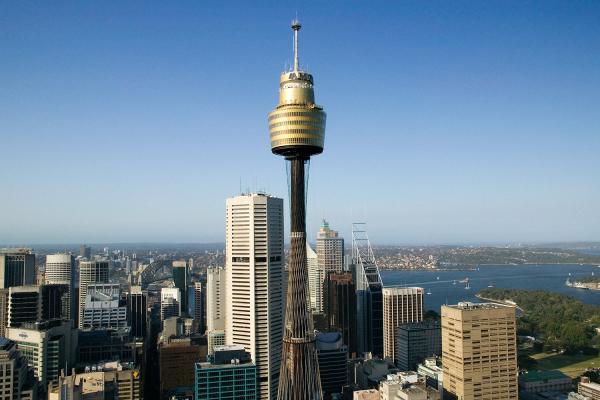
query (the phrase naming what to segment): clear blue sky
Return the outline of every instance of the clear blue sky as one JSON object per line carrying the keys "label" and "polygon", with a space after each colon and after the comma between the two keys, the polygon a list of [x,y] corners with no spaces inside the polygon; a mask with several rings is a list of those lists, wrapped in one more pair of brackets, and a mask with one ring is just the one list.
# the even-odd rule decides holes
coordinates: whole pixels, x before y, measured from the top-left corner
{"label": "clear blue sky", "polygon": [[0,243],[47,243],[119,241],[223,242],[225,198],[247,188],[258,188],[288,199],[284,161],[270,154],[266,115],[276,105],[279,73],[293,56],[289,22],[297,12],[304,25],[301,34],[301,64],[315,75],[317,101],[328,113],[325,152],[311,161],[308,219],[309,237],[313,237],[323,216],[348,239],[352,220],[368,221],[371,239],[378,243],[447,243],[521,241],[600,240],[600,1],[374,2],[169,2],[82,1],[72,2],[0,1]]}

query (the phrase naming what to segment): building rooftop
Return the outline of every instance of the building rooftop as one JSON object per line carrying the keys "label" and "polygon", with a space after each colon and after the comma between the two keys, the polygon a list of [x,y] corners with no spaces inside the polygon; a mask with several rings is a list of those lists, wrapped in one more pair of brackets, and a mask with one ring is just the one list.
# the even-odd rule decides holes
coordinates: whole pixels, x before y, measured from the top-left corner
{"label": "building rooftop", "polygon": [[32,254],[32,249],[30,248],[0,248],[0,254]]}
{"label": "building rooftop", "polygon": [[519,376],[519,380],[525,382],[532,382],[552,380],[561,379],[572,379],[566,375],[558,370],[549,370],[547,371],[530,371],[526,373]]}
{"label": "building rooftop", "polygon": [[245,351],[245,347],[241,345],[215,345],[213,348],[215,352],[218,351]]}
{"label": "building rooftop", "polygon": [[480,303],[464,302],[460,302],[455,305],[446,305],[446,307],[460,309],[465,310],[488,309],[503,309],[508,308],[511,306],[495,303]]}
{"label": "building rooftop", "polygon": [[412,331],[417,331],[425,329],[441,329],[441,325],[439,321],[428,320],[424,320],[424,321],[417,322],[404,324],[399,326],[398,328],[403,330]]}

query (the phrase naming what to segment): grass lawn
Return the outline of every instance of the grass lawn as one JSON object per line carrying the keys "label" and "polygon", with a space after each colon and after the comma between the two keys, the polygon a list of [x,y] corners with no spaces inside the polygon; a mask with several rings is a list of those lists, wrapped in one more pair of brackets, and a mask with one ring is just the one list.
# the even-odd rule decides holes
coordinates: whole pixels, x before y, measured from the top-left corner
{"label": "grass lawn", "polygon": [[537,361],[537,363],[533,369],[542,370],[549,370],[558,369],[567,375],[574,378],[580,375],[588,368],[600,368],[600,356],[579,355],[565,355],[561,354],[540,352],[529,355]]}

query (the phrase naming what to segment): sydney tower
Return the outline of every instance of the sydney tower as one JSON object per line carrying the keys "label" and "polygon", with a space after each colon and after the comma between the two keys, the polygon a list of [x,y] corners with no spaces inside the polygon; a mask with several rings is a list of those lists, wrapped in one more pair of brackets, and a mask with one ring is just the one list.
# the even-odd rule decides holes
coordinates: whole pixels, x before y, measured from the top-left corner
{"label": "sydney tower", "polygon": [[323,108],[315,104],[312,75],[300,68],[298,56],[298,32],[302,26],[296,19],[291,26],[294,33],[294,63],[293,70],[282,73],[280,79],[279,105],[268,116],[272,153],[283,156],[290,164],[291,244],[288,277],[287,300],[278,393],[278,400],[305,400],[322,399],[322,395],[312,317],[309,306],[306,243],[306,227],[305,166],[312,155],[320,154],[323,150],[326,116]]}

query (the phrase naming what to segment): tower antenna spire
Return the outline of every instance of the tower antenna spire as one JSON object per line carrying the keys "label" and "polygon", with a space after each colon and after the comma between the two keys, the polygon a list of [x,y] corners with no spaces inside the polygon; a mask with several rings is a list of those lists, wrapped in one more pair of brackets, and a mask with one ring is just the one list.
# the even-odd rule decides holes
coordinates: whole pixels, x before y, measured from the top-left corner
{"label": "tower antenna spire", "polygon": [[294,32],[294,71],[298,71],[299,69],[298,45],[298,32],[301,28],[301,24],[299,20],[296,17],[292,22],[292,23],[291,27]]}

